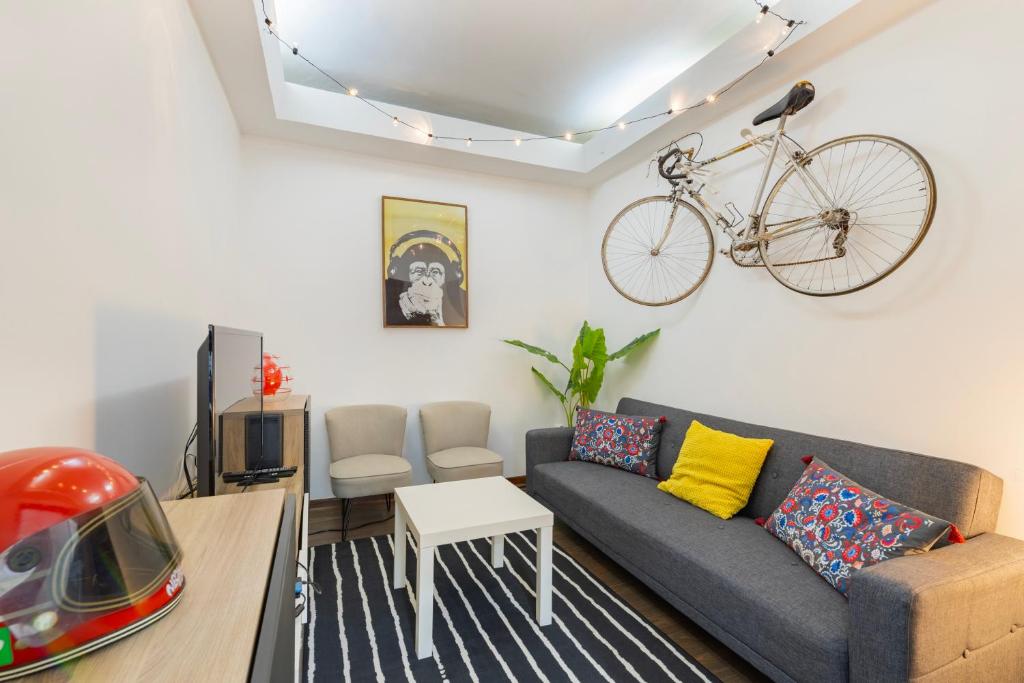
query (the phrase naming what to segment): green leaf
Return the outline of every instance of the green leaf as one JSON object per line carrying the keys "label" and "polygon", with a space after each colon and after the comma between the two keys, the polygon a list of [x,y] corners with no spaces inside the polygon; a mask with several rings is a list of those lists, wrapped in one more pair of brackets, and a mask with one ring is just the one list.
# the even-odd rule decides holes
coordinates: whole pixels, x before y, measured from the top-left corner
{"label": "green leaf", "polygon": [[655,330],[636,338],[621,349],[609,356],[604,330],[600,328],[591,328],[588,321],[584,321],[575,340],[572,350],[572,367],[568,366],[553,354],[543,349],[518,340],[504,339],[505,343],[516,346],[556,364],[561,365],[568,373],[564,391],[559,391],[548,378],[534,367],[530,369],[551,393],[558,398],[566,414],[567,424],[572,425],[574,417],[574,410],[577,406],[588,407],[595,402],[602,387],[607,363],[627,356],[645,343],[659,334],[661,330]]}
{"label": "green leaf", "polygon": [[603,383],[604,373],[608,360],[606,345],[603,330],[599,329],[590,354],[591,367],[580,387],[580,392],[588,406],[595,402]]}
{"label": "green leaf", "polygon": [[603,382],[604,368],[607,362],[607,348],[603,329],[599,328],[595,329],[590,327],[588,323],[584,322],[573,349],[574,364],[570,374],[570,382],[573,395],[579,397],[579,403],[586,408],[595,401]]}
{"label": "green leaf", "polygon": [[541,381],[563,404],[568,400],[565,394],[559,391],[546,376],[534,367],[530,367],[532,371]]}
{"label": "green leaf", "polygon": [[613,361],[626,356],[634,351],[643,344],[656,337],[660,334],[660,328],[640,336],[636,338],[617,351],[608,356],[608,361]]}
{"label": "green leaf", "polygon": [[536,355],[541,356],[554,363],[555,363],[565,366],[560,359],[552,353],[536,346],[531,345],[519,340],[504,339],[503,341],[508,344],[521,348]]}

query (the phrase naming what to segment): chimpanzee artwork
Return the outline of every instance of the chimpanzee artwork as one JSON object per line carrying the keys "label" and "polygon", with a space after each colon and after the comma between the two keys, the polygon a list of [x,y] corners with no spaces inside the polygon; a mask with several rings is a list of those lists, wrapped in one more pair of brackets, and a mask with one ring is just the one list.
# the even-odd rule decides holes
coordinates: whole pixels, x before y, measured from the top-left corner
{"label": "chimpanzee artwork", "polygon": [[382,243],[384,291],[384,326],[468,328],[468,247],[467,206],[384,196],[382,200]]}

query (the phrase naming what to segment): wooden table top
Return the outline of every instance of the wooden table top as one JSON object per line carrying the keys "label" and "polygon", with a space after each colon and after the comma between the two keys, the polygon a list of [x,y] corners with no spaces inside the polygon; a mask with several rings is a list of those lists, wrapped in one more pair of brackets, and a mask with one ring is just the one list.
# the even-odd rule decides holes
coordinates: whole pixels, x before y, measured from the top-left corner
{"label": "wooden table top", "polygon": [[183,567],[186,583],[181,602],[163,618],[139,632],[68,663],[18,680],[34,683],[77,681],[220,682],[247,681],[286,492],[279,489],[162,503],[177,540],[184,552]]}

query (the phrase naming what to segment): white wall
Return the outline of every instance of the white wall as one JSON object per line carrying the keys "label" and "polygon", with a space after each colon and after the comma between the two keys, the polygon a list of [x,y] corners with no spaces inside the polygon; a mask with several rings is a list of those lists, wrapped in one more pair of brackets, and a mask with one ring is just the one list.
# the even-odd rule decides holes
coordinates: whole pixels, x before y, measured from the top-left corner
{"label": "white wall", "polygon": [[[1024,310],[1020,303],[1024,271],[1014,236],[1019,228],[1022,144],[1019,124],[1024,98],[1017,85],[1024,52],[1018,35],[1024,12],[1020,3],[991,0],[970,3],[937,0],[898,24],[809,71],[781,73],[773,95],[747,103],[722,101],[738,107],[704,130],[708,154],[739,143],[738,131],[802,77],[816,84],[818,100],[791,120],[790,134],[809,147],[848,133],[877,132],[900,137],[919,149],[932,165],[938,185],[938,210],[930,232],[910,260],[885,281],[862,292],[839,298],[817,299],[787,291],[762,270],[741,270],[719,255],[703,288],[685,301],[661,310],[639,307],[618,296],[604,278],[598,257],[600,240],[609,220],[626,204],[644,195],[664,193],[666,185],[640,165],[600,186],[591,195],[588,220],[589,318],[621,336],[659,325],[663,335],[645,355],[607,384],[602,400],[607,407],[626,394],[745,420],[947,457],[983,466],[1006,480],[999,530],[1024,538],[1024,432],[1019,418],[1024,404]],[[722,200],[733,199],[745,213],[756,180],[755,154],[741,161],[730,160],[721,165],[729,171],[715,179]]]}
{"label": "white wall", "polygon": [[[723,118],[705,130],[709,150],[732,145],[740,128],[798,78],[808,77],[818,85],[818,100],[791,122],[794,136],[811,145],[851,132],[876,131],[904,138],[929,158],[938,182],[938,212],[930,234],[910,261],[884,283],[847,297],[819,301],[787,291],[763,272],[738,269],[720,257],[701,292],[665,310],[644,309],[622,300],[605,282],[597,256],[600,234],[625,203],[664,188],[639,165],[590,193],[375,159],[255,138],[241,138],[191,16],[182,0],[147,2],[5,3],[0,18],[11,30],[0,44],[0,150],[0,357],[4,358],[0,450],[50,443],[86,446],[119,458],[166,490],[178,469],[182,441],[194,418],[194,352],[208,321],[264,330],[267,346],[293,365],[297,390],[314,395],[313,496],[328,497],[324,408],[345,403],[394,402],[411,408],[406,448],[420,481],[425,480],[416,408],[426,401],[461,397],[486,401],[494,407],[492,445],[507,457],[506,474],[522,474],[524,431],[559,421],[559,409],[527,371],[535,359],[498,341],[513,335],[564,353],[582,316],[606,328],[614,346],[656,325],[665,332],[647,351],[610,370],[601,403],[610,407],[623,393],[763,423],[940,455],[983,465],[1007,480],[1000,530],[1024,537],[1024,437],[1019,425],[1024,380],[1024,319],[1019,301],[1024,275],[1014,244],[1022,151],[1018,122],[1024,96],[1015,86],[1022,49],[1017,35],[1024,13],[1018,2],[937,0],[875,37],[804,72],[765,72],[779,81],[773,96],[748,103],[722,100]],[[384,330],[380,320],[380,199],[383,193],[469,205],[472,319],[469,330]],[[722,198],[746,199],[753,181],[752,166],[735,163],[718,181]],[[740,358],[751,349],[768,355],[759,363]]]}
{"label": "white wall", "polygon": [[225,229],[236,221],[237,128],[192,16],[183,1],[108,2],[5,2],[0,10],[0,24],[6,27],[0,51],[0,239],[0,358],[4,358],[0,396],[0,451],[38,445],[70,445],[91,448],[117,458],[152,480],[158,493],[167,491],[180,468],[182,446],[194,419],[195,352],[207,321],[216,316],[216,252]]}
{"label": "white wall", "polygon": [[[479,400],[492,405],[491,447],[505,456],[505,475],[524,474],[524,433],[529,428],[558,423],[560,408],[528,371],[535,357],[501,343],[500,338],[518,337],[562,353],[570,348],[585,305],[585,264],[579,255],[587,206],[586,192],[366,157],[247,136],[242,143],[239,222],[231,253],[240,266],[223,323],[262,330],[267,348],[293,367],[295,392],[313,395],[311,497],[330,497],[324,409],[337,405],[361,403],[393,403],[410,409],[405,448],[417,481],[427,481],[416,408],[426,402],[453,399]],[[381,306],[381,195],[399,196],[468,205],[469,246],[470,325],[468,329],[383,329]]]}

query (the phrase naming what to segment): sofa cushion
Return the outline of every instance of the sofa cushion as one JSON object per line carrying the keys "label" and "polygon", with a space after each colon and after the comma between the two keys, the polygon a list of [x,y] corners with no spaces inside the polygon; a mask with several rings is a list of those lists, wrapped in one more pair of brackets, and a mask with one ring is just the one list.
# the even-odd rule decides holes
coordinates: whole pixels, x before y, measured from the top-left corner
{"label": "sofa cushion", "polygon": [[722,519],[730,519],[746,505],[765,458],[772,445],[771,439],[749,439],[709,428],[694,419],[688,430],[670,478],[658,484],[659,489],[697,506]]}
{"label": "sofa cushion", "polygon": [[949,523],[883,497],[851,480],[818,459],[813,460],[784,500],[767,521],[765,528],[788,546],[840,593],[846,596],[851,580],[860,569],[893,558],[924,552],[956,528]]}
{"label": "sofa cushion", "polygon": [[660,478],[668,478],[674,464],[686,430],[694,418],[712,428],[751,438],[770,438],[775,442],[764,464],[747,506],[739,514],[751,517],[766,517],[776,509],[803,472],[805,455],[821,457],[849,477],[884,496],[956,524],[966,538],[995,530],[1001,500],[1002,480],[982,468],[970,464],[769,427],[761,426],[623,397],[616,410],[621,413],[668,417],[662,432],[657,465]]}
{"label": "sofa cushion", "polygon": [[657,456],[662,423],[660,419],[642,416],[629,416],[588,409],[577,409],[574,436],[568,459],[591,462],[614,467],[647,477],[657,478],[655,460]]}
{"label": "sofa cushion", "polygon": [[531,488],[556,514],[599,542],[621,563],[659,591],[670,591],[682,602],[796,680],[846,680],[848,676],[848,602],[788,549],[747,518],[719,519],[683,501],[658,493],[655,480],[630,475],[620,470],[577,461],[539,464],[533,469]]}

